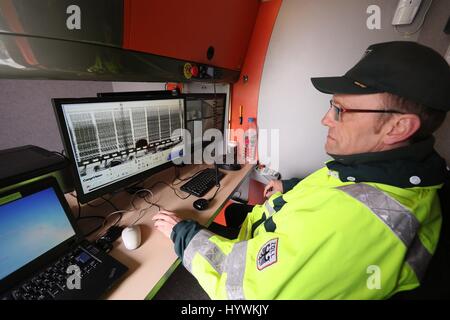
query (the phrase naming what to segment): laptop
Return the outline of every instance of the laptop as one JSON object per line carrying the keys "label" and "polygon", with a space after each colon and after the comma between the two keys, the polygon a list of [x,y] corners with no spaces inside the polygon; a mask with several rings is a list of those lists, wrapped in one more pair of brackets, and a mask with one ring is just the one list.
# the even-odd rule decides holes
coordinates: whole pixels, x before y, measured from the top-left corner
{"label": "laptop", "polygon": [[107,254],[85,239],[78,229],[70,208],[55,178],[50,177],[24,185],[0,194],[0,300],[39,300],[98,299],[120,279],[129,268]]}

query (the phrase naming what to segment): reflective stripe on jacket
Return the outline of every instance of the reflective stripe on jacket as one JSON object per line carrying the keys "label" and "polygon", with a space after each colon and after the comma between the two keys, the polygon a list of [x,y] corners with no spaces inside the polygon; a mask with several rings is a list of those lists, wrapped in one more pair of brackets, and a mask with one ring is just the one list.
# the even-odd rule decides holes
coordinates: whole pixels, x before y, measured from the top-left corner
{"label": "reflective stripe on jacket", "polygon": [[244,222],[237,239],[229,240],[203,229],[192,238],[183,254],[183,264],[196,278],[211,298],[222,299],[384,299],[399,291],[412,289],[418,286],[437,244],[441,223],[440,207],[436,191],[441,186],[406,188],[399,188],[382,184],[342,182],[329,172],[327,168],[322,168],[306,178],[285,194],[275,194],[264,204],[255,206]]}

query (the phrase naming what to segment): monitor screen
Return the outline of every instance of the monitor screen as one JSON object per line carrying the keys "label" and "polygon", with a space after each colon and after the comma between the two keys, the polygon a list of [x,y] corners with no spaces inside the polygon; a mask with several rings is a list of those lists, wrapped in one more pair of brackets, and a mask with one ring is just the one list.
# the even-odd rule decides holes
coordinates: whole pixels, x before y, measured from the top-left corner
{"label": "monitor screen", "polygon": [[224,135],[226,106],[226,94],[222,93],[217,93],[199,94],[191,93],[189,94],[184,94],[186,101],[186,128],[191,135],[194,148],[200,146],[203,148],[211,142],[204,137],[205,132],[209,129],[217,129]]}
{"label": "monitor screen", "polygon": [[184,152],[183,134],[180,129],[184,129],[184,99],[179,97],[164,97],[128,98],[121,97],[107,98],[54,99],[53,100],[66,150],[73,163],[75,174],[75,185],[79,200],[84,203],[107,193],[118,190],[130,184],[145,178],[154,173],[172,165],[172,161],[183,156]]}
{"label": "monitor screen", "polygon": [[192,150],[205,148],[210,142],[208,139],[204,139],[204,133],[209,129],[213,128],[220,131],[224,135],[226,111],[226,103],[227,93],[185,93],[181,94],[176,90],[166,90],[164,91],[136,91],[114,92],[104,92],[96,94],[99,97],[130,97],[141,98],[164,95],[169,96],[177,96],[184,97],[186,101],[186,128],[191,136],[191,142],[186,143],[191,145]]}
{"label": "monitor screen", "polygon": [[35,193],[27,195],[16,193],[4,198],[0,198],[0,280],[6,277],[20,268],[72,237],[76,234],[62,206],[54,189],[50,187]]}

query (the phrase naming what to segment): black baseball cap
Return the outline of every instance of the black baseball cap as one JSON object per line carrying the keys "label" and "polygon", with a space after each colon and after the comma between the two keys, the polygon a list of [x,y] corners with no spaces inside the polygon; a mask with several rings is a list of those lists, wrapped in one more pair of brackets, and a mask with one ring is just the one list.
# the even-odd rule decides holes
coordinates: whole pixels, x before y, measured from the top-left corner
{"label": "black baseball cap", "polygon": [[401,41],[374,44],[368,47],[360,61],[344,75],[339,77],[329,77],[311,78],[313,85],[321,92],[329,94],[366,94],[388,92],[408,99],[429,108],[445,111],[450,111],[450,71],[448,63],[441,55],[432,49],[414,42]]}

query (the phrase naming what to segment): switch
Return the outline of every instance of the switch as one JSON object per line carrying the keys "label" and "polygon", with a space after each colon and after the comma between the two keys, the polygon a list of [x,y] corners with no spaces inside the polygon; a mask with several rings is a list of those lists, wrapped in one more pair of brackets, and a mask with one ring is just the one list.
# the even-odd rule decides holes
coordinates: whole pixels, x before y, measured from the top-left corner
{"label": "switch", "polygon": [[197,77],[199,73],[199,70],[197,66],[196,65],[192,65],[191,70],[190,70],[193,77]]}

